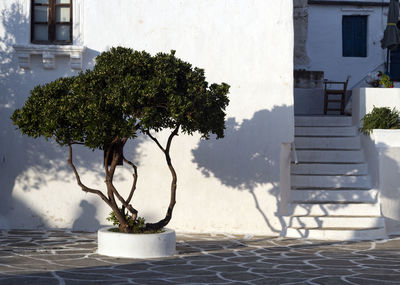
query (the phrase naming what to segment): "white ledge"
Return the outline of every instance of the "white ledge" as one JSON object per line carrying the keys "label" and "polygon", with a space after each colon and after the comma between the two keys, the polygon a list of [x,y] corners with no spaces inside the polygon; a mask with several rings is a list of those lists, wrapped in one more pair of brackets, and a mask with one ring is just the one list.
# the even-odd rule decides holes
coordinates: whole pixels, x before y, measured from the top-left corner
{"label": "white ledge", "polygon": [[78,70],[82,70],[82,61],[83,53],[87,47],[82,46],[64,45],[14,45],[13,47],[16,52],[18,59],[19,67],[25,69],[30,69],[31,61],[31,55],[42,55],[43,67],[46,69],[55,69],[56,65],[56,56],[69,56],[71,69]]}
{"label": "white ledge", "polygon": [[377,148],[400,147],[400,130],[398,129],[373,129],[371,136],[374,141]]}

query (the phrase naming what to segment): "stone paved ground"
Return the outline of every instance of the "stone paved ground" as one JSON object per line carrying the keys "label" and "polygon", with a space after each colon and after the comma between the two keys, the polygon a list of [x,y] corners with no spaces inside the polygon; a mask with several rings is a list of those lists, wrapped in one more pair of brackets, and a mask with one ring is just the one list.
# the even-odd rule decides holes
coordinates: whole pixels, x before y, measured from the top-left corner
{"label": "stone paved ground", "polygon": [[400,237],[379,241],[343,242],[310,241],[298,239],[241,236],[186,234],[177,234],[177,255],[170,258],[147,260],[113,258],[96,255],[96,235],[92,233],[61,231],[38,231],[13,230],[0,232],[0,284],[118,284],[288,284],[400,284]]}

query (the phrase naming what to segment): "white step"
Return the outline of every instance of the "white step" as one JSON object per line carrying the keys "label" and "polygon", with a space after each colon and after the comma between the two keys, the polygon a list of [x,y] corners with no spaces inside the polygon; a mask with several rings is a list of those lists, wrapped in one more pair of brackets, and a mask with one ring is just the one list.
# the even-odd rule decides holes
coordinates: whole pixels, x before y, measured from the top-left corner
{"label": "white step", "polygon": [[362,163],[365,161],[363,152],[360,150],[328,150],[299,150],[296,151],[298,162],[311,162],[318,163],[316,162],[327,163]]}
{"label": "white step", "polygon": [[296,228],[321,228],[325,229],[340,228],[354,229],[356,226],[358,229],[367,228],[381,228],[385,226],[383,217],[310,217],[306,216],[302,217],[298,217],[286,216],[284,220],[287,227]]}
{"label": "white step", "polygon": [[305,174],[328,175],[368,175],[368,168],[366,163],[350,164],[323,164],[315,163],[301,164],[303,163],[296,164],[292,163],[291,166],[291,174]]}
{"label": "white step", "polygon": [[360,141],[360,136],[355,136],[353,137],[295,137],[294,141],[296,149],[347,149],[358,150],[361,148]]}
{"label": "white step", "polygon": [[348,240],[367,240],[386,239],[387,235],[385,229],[386,228],[361,229],[301,229],[287,228],[285,236],[293,238],[304,238],[322,240],[341,240],[339,241]]}
{"label": "white step", "polygon": [[297,203],[302,202],[322,202],[326,201],[341,202],[363,202],[372,203],[378,201],[378,190],[360,190],[344,189],[342,190],[291,190],[291,200],[297,202]]}
{"label": "white step", "polygon": [[295,116],[295,126],[351,126],[352,124],[352,118],[349,116]]}
{"label": "white step", "polygon": [[313,204],[307,203],[289,203],[289,212],[291,216],[381,216],[380,208],[379,204],[361,203],[322,203],[317,203]]}
{"label": "white step", "polygon": [[340,137],[357,136],[358,134],[357,128],[353,126],[349,126],[347,127],[295,127],[295,136],[321,137]]}
{"label": "white step", "polygon": [[300,175],[291,175],[291,184],[293,189],[306,188],[322,188],[335,189],[342,188],[365,189],[371,189],[371,183],[369,175],[361,176],[334,176]]}

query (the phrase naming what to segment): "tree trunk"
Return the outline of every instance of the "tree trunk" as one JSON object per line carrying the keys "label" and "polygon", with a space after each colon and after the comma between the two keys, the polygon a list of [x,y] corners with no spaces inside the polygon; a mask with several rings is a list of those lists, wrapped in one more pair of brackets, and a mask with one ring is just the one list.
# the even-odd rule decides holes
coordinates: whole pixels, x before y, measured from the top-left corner
{"label": "tree trunk", "polygon": [[163,148],[155,137],[151,136],[149,132],[147,132],[151,139],[156,142],[160,149],[164,152],[166,161],[169,169],[171,173],[172,178],[170,190],[170,200],[167,212],[164,218],[156,223],[146,223],[145,230],[159,231],[169,223],[172,217],[173,210],[176,203],[177,176],[176,172],[172,164],[171,158],[169,152],[170,154],[170,149],[172,140],[178,133],[180,125],[178,125],[170,135],[168,139],[166,149]]}

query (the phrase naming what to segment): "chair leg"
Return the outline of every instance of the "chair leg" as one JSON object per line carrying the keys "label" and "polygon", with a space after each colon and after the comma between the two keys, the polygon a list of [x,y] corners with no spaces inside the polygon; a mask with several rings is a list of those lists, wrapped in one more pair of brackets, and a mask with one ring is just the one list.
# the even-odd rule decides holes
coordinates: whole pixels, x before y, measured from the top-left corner
{"label": "chair leg", "polygon": [[344,115],[345,101],[345,93],[343,93],[341,97],[341,115]]}

